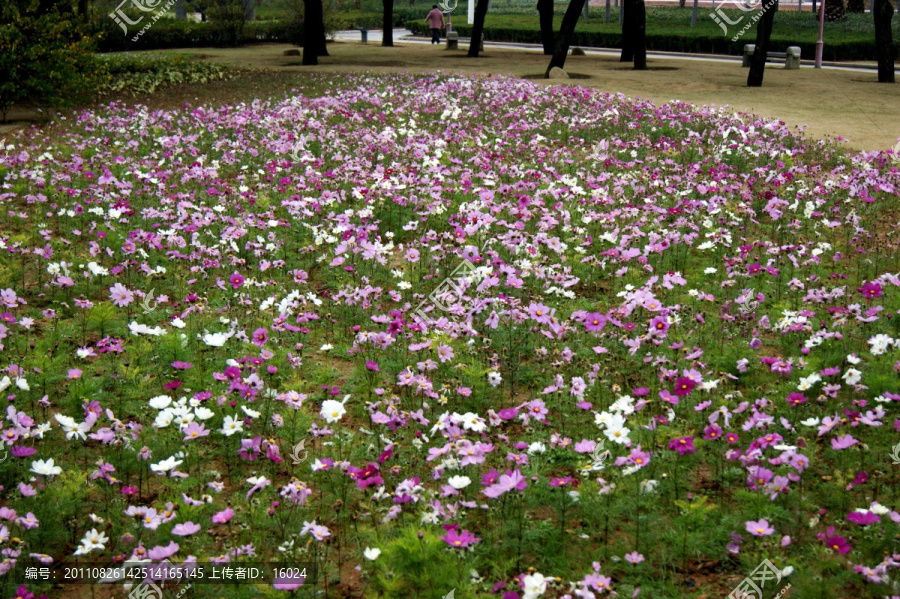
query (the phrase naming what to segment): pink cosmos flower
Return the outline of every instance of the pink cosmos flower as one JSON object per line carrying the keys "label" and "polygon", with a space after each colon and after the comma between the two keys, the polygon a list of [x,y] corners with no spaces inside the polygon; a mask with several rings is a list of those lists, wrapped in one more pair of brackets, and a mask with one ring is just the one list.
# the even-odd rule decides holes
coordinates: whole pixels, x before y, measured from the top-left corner
{"label": "pink cosmos flower", "polygon": [[771,535],[775,532],[775,528],[771,526],[765,518],[758,521],[748,521],[745,523],[746,529],[749,533],[755,536],[767,536]]}
{"label": "pink cosmos flower", "polygon": [[112,303],[118,307],[126,307],[134,301],[134,297],[133,293],[120,283],[115,283],[109,290]]}
{"label": "pink cosmos flower", "polygon": [[481,539],[477,537],[472,533],[466,530],[458,532],[454,529],[451,529],[443,536],[439,538],[455,549],[464,549],[481,541]]}

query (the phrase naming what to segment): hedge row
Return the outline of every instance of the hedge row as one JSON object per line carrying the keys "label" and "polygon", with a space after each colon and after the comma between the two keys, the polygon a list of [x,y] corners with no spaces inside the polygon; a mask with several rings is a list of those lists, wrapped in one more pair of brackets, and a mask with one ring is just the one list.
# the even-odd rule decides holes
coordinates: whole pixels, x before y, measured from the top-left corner
{"label": "hedge row", "polygon": [[[140,29],[136,26],[126,34],[110,19],[102,19],[101,29],[98,33],[98,50],[102,52],[114,52],[130,50],[142,50],[201,47],[216,47],[236,45],[230,32],[218,22],[199,22],[160,19],[135,40],[133,39]],[[296,43],[296,39],[302,39],[302,25],[291,24],[286,21],[252,21],[245,24],[238,44],[263,43],[267,42]],[[301,33],[299,38],[295,28],[299,26]],[[289,24],[294,31],[289,32]]]}
{"label": "hedge row", "polygon": [[[700,34],[664,33],[653,32],[648,28],[646,35],[647,50],[690,53],[707,53],[742,56],[745,43],[753,43],[754,35],[746,36],[734,42],[729,38]],[[874,39],[868,40],[840,40],[826,42],[823,52],[823,59],[827,61],[872,61],[876,59]],[[540,32],[538,28],[530,29],[492,26],[486,23],[483,36],[488,41],[541,44]],[[622,40],[621,32],[575,31],[572,46],[604,48],[621,48]],[[807,41],[797,41],[797,37],[775,31],[771,38],[772,51],[784,52],[788,46],[800,46],[803,59],[812,59],[815,55],[816,43]],[[416,35],[430,35],[421,21],[408,21],[405,26]],[[472,26],[463,24],[459,25],[454,24],[454,29],[463,37],[471,36]],[[895,44],[900,56],[900,39]]]}

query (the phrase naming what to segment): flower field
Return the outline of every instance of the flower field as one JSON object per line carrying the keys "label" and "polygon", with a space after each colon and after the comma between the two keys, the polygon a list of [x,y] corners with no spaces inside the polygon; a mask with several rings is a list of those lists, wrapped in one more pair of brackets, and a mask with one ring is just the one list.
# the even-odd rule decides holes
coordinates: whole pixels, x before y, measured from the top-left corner
{"label": "flower field", "polygon": [[514,78],[425,76],[311,76],[306,92],[245,104],[158,111],[118,103],[6,139],[0,149],[0,388],[6,399],[0,479],[0,589],[5,597],[128,596],[142,589],[131,581],[67,587],[24,572],[74,563],[112,566],[151,560],[191,568],[191,563],[304,565],[316,574],[230,586],[163,587],[169,597],[605,597],[724,597],[766,559],[776,567],[761,593],[770,598],[790,584],[790,598],[900,596],[900,591],[900,433],[900,162],[889,152],[853,155],[791,133],[783,123],[678,103],[658,105],[573,86],[546,87]]}

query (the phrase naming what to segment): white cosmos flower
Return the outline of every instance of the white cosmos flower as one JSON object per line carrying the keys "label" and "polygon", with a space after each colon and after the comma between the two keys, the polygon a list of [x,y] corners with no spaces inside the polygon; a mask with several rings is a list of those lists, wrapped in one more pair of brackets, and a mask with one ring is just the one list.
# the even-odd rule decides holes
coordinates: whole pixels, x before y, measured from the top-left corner
{"label": "white cosmos flower", "polygon": [[529,455],[542,454],[546,452],[546,445],[541,442],[537,441],[530,444],[527,449],[527,452]]}
{"label": "white cosmos flower", "polygon": [[452,477],[448,480],[448,484],[456,490],[460,490],[465,488],[470,485],[472,481],[469,477],[465,476],[458,475]]}
{"label": "white cosmos flower", "polygon": [[208,419],[214,416],[214,412],[207,408],[200,406],[202,407],[197,407],[194,411],[196,419],[203,421]]}
{"label": "white cosmos flower", "polygon": [[364,557],[369,560],[372,561],[376,560],[381,554],[381,550],[378,548],[371,548],[367,547],[364,551]]}
{"label": "white cosmos flower", "polygon": [[344,405],[344,403],[351,397],[347,394],[341,402],[334,400],[325,400],[322,405],[320,412],[321,417],[325,419],[327,423],[333,423],[339,421],[346,412]]}
{"label": "white cosmos flower", "polygon": [[161,410],[167,407],[171,404],[172,400],[171,396],[163,395],[162,395],[151,398],[149,401],[149,405],[155,409]]}
{"label": "white cosmos flower", "polygon": [[45,461],[41,460],[36,460],[31,463],[31,471],[37,474],[47,476],[59,475],[62,471],[61,467],[55,466],[53,458],[50,458]]}
{"label": "white cosmos flower", "polygon": [[260,417],[260,412],[250,409],[245,406],[241,406],[242,411],[243,411],[250,417],[255,419]]}
{"label": "white cosmos flower", "polygon": [[856,385],[861,379],[861,372],[854,368],[849,368],[842,377],[849,385]]}
{"label": "white cosmos flower", "polygon": [[541,574],[537,572],[533,574],[524,576],[522,580],[523,586],[523,599],[535,599],[541,596],[546,592],[548,585],[546,578]]}
{"label": "white cosmos flower", "polygon": [[233,335],[233,333],[229,332],[227,333],[223,333],[207,334],[203,335],[202,339],[205,344],[212,347],[222,347]]}
{"label": "white cosmos flower", "polygon": [[104,549],[108,539],[104,533],[96,529],[92,529],[86,533],[74,555],[84,555],[96,549]]}
{"label": "white cosmos flower", "polygon": [[325,344],[320,347],[320,351],[326,352],[331,350],[332,348],[333,350],[333,345],[329,344]]}
{"label": "white cosmos flower", "polygon": [[0,381],[0,391],[2,391],[8,388],[11,384],[11,380],[9,376],[4,376]]}
{"label": "white cosmos flower", "polygon": [[31,390],[26,379],[19,377],[21,378],[16,378],[15,384],[18,389],[25,391]]}
{"label": "white cosmos flower", "polygon": [[227,436],[231,436],[234,434],[243,430],[243,421],[230,416],[225,416],[222,428],[220,432]]}
{"label": "white cosmos flower", "polygon": [[155,464],[150,464],[150,469],[154,472],[160,473],[161,474],[169,471],[181,464],[184,460],[176,460],[175,456],[172,456],[162,461]]}
{"label": "white cosmos flower", "polygon": [[488,372],[488,381],[491,386],[495,387],[499,386],[502,381],[502,378],[499,372],[495,371]]}

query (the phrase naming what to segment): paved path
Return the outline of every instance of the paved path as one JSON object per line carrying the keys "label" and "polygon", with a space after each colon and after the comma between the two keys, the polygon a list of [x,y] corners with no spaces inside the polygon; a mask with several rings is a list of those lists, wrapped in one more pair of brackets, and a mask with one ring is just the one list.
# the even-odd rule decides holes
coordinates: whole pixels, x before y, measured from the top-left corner
{"label": "paved path", "polygon": [[[647,51],[648,58],[661,59],[670,59],[712,62],[742,62],[742,57],[725,55],[695,54],[669,52]],[[542,47],[537,44],[498,42],[493,42],[485,40],[485,47],[530,52],[542,52]],[[854,71],[868,71],[877,70],[877,65],[873,63],[849,63],[823,62],[823,69],[830,69]],[[416,36],[409,30],[402,28],[394,28],[393,33],[394,42],[430,44],[430,38]],[[334,40],[342,42],[361,42],[361,33],[357,30],[345,30],[336,32]],[[583,48],[587,55],[610,56],[620,54],[620,50],[613,48]],[[368,30],[368,43],[380,45],[382,38],[382,30]],[[814,61],[810,57],[801,61],[801,68],[814,68]],[[468,38],[460,37],[460,44],[468,44]]]}

